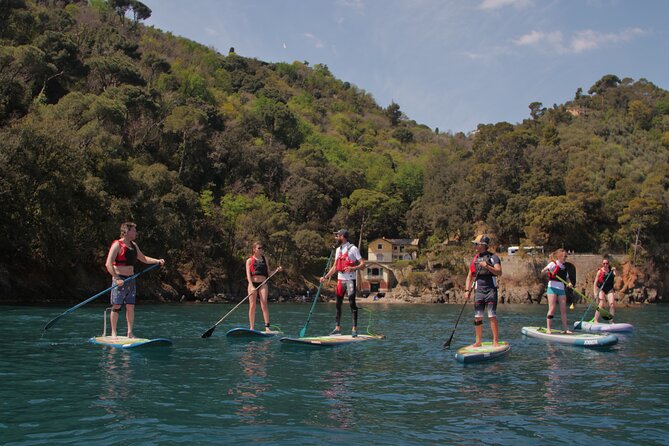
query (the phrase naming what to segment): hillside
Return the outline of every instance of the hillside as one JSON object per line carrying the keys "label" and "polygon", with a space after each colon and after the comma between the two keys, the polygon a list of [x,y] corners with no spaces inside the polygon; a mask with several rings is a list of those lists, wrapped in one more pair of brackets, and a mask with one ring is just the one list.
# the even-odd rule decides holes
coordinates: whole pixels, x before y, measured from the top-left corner
{"label": "hillside", "polygon": [[144,278],[142,290],[171,299],[206,297],[215,293],[236,293],[243,284],[242,263],[253,241],[262,240],[274,261],[286,267],[285,293],[298,292],[323,269],[332,230],[345,225],[362,242],[378,236],[418,238],[436,256],[442,240],[467,240],[474,232],[486,230],[502,245],[524,242],[584,251],[628,250],[638,264],[654,271],[667,265],[669,126],[669,93],[646,81],[606,75],[585,93],[579,87],[572,101],[546,108],[540,103],[529,104],[529,118],[520,124],[501,123],[482,125],[471,135],[440,134],[409,119],[396,103],[381,108],[364,89],[333,77],[326,65],[301,62],[271,64],[230,52],[224,55],[191,41],[140,24],[152,12],[138,1],[10,1],[0,10],[0,229],[8,255],[0,261],[0,300],[9,301],[73,300],[105,287],[104,257],[121,221],[138,222],[142,251],[168,259],[162,274]]}

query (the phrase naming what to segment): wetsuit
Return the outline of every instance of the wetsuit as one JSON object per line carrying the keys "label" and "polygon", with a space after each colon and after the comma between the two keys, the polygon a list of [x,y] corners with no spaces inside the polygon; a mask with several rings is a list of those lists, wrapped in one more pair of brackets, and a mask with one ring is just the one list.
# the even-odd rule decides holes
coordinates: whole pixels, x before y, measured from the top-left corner
{"label": "wetsuit", "polygon": [[484,261],[491,266],[501,264],[500,258],[496,255],[487,251],[475,255],[470,265],[470,273],[476,274],[475,293],[475,318],[482,318],[484,314],[484,310],[487,310],[487,314],[489,318],[496,317],[496,309],[498,301],[498,292],[497,277],[487,269],[478,267],[479,262]]}

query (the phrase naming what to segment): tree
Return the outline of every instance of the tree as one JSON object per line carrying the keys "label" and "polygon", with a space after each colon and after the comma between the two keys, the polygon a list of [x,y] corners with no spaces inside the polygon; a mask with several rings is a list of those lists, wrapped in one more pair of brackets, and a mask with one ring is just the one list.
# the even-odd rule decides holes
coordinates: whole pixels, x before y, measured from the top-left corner
{"label": "tree", "polygon": [[175,133],[181,136],[180,148],[179,176],[182,175],[188,153],[188,140],[204,130],[207,117],[203,111],[197,108],[190,106],[179,106],[174,108],[165,121],[164,127],[165,131]]}
{"label": "tree", "polygon": [[530,114],[530,115],[534,121],[538,120],[545,111],[546,109],[541,102],[533,102],[529,104]]}
{"label": "tree", "polygon": [[130,4],[133,11],[133,18],[135,26],[140,20],[145,20],[151,17],[152,11],[148,6],[141,2],[137,0],[131,0]]}
{"label": "tree", "polygon": [[399,200],[389,197],[383,193],[366,189],[356,189],[349,197],[342,199],[342,207],[347,210],[349,222],[354,223],[358,230],[359,238],[358,247],[360,247],[365,236],[375,230],[391,229],[394,225],[399,224],[398,217],[403,214],[404,207]]}
{"label": "tree", "polygon": [[621,226],[621,230],[624,235],[634,237],[634,248],[633,263],[636,262],[637,252],[641,240],[648,238],[649,232],[660,223],[663,212],[663,208],[662,203],[652,196],[637,197],[629,201],[622,214],[618,219]]}
{"label": "tree", "polygon": [[534,244],[545,245],[551,249],[562,247],[580,250],[589,248],[587,224],[588,223],[585,212],[572,199],[564,196],[540,196],[530,201],[525,218],[525,234]]}
{"label": "tree", "polygon": [[390,119],[391,126],[396,127],[399,123],[403,114],[400,110],[400,106],[393,101],[392,101],[390,105],[386,108],[385,112],[386,116]]}

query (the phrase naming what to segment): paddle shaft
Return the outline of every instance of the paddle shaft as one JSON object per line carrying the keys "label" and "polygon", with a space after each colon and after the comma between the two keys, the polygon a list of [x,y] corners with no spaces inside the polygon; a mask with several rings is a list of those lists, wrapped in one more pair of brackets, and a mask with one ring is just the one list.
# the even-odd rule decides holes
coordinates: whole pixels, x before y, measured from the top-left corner
{"label": "paddle shaft", "polygon": [[[307,328],[314,310],[316,304],[320,295],[321,289],[322,291],[323,282],[320,282],[309,313],[306,321],[304,327],[300,330],[299,337],[301,338],[305,336]],[[330,263],[335,252],[336,248],[332,248],[331,252],[325,267],[324,272],[322,278],[327,273],[330,266]]]}
{"label": "paddle shaft", "polygon": [[467,292],[467,297],[461,309],[453,330],[448,340],[444,343],[443,348],[450,348],[451,342],[452,340],[464,310],[468,302],[472,292],[476,284],[478,277],[478,269],[475,277],[470,286]]}
{"label": "paddle shaft", "polygon": [[228,316],[251,296],[255,292],[259,289],[271,279],[275,274],[279,272],[278,268],[258,286],[254,288],[256,289],[250,293],[236,305],[209,329],[204,333],[202,334],[201,338],[207,338],[211,336],[218,325],[224,321]]}
{"label": "paddle shaft", "polygon": [[[104,294],[110,291],[119,286],[116,282],[112,286],[91,297],[80,303],[72,307],[59,315],[50,321],[45,325],[44,330],[48,330],[52,326],[60,319],[70,313],[84,305],[94,300]],[[140,275],[160,265],[157,263],[151,265],[147,268],[123,280],[123,284],[131,280],[133,280]]]}
{"label": "paddle shaft", "polygon": [[[596,309],[596,311],[599,311],[602,316],[605,317],[610,317],[610,313],[606,310],[602,308],[600,308],[597,304]],[[572,290],[577,294],[586,300],[589,300],[589,298],[572,287]],[[568,286],[570,286],[570,283],[569,283],[560,277],[556,276],[557,279],[563,283]]]}

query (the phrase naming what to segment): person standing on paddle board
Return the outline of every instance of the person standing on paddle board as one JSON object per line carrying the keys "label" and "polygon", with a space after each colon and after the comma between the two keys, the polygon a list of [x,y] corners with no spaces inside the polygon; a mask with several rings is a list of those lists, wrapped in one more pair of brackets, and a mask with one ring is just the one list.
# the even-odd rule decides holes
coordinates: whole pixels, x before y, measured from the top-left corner
{"label": "person standing on paddle board", "polygon": [[482,346],[483,316],[487,313],[493,336],[493,343],[495,347],[499,346],[499,338],[498,321],[496,315],[496,309],[498,301],[498,289],[497,278],[502,275],[501,259],[487,250],[491,240],[485,235],[479,235],[472,242],[477,253],[471,261],[466,282],[466,299],[469,299],[472,289],[472,283],[474,279],[475,299],[474,305],[475,311],[475,330],[476,340],[472,347],[478,347]]}
{"label": "person standing on paddle board", "polygon": [[571,280],[565,262],[568,255],[564,249],[560,248],[552,253],[550,257],[551,261],[547,266],[542,269],[541,273],[547,273],[549,278],[548,286],[547,290],[548,308],[546,323],[546,332],[550,334],[556,303],[559,302],[563,329],[563,333],[568,334],[572,333],[568,328],[567,316],[566,311],[567,309],[565,285],[557,278],[560,278],[571,285]]}
{"label": "person standing on paddle board", "polygon": [[157,259],[146,256],[142,253],[135,241],[137,234],[136,223],[126,222],[120,226],[120,238],[112,243],[106,259],[106,269],[113,276],[112,285],[117,285],[111,292],[111,301],[112,309],[110,313],[111,337],[117,337],[117,324],[121,306],[126,305],[127,337],[131,338],[135,337],[133,332],[134,320],[134,310],[136,298],[136,280],[125,282],[123,281],[134,274],[134,268],[138,260],[146,264],[157,264],[164,265],[164,259]]}
{"label": "person standing on paddle board", "polygon": [[[257,298],[260,297],[260,304],[265,326],[265,331],[270,333],[270,320],[268,304],[268,284],[264,283],[269,276],[269,265],[266,258],[263,253],[263,247],[261,243],[257,242],[252,245],[252,253],[246,262],[246,275],[248,283],[249,307],[249,314],[248,312],[250,330],[254,330],[256,309],[257,305]],[[281,271],[283,267],[279,266],[275,272]]]}
{"label": "person standing on paddle board", "polygon": [[330,269],[324,276],[320,278],[320,283],[324,282],[337,272],[338,274],[338,280],[336,294],[336,326],[331,335],[341,334],[341,312],[343,303],[344,295],[348,296],[353,319],[352,332],[352,337],[357,337],[358,308],[356,304],[356,271],[364,268],[364,261],[357,247],[348,241],[349,235],[348,230],[341,229],[334,234],[340,246],[336,249],[334,265]]}
{"label": "person standing on paddle board", "polygon": [[[615,305],[614,284],[616,273],[616,268],[611,266],[609,256],[604,256],[602,260],[601,266],[597,271],[593,285],[593,295],[597,296],[598,302],[598,308],[603,308],[604,303],[608,302],[609,308],[608,308],[611,318],[608,323],[614,323],[613,319],[615,311]],[[594,318],[594,323],[599,323],[600,312],[596,310]]]}

